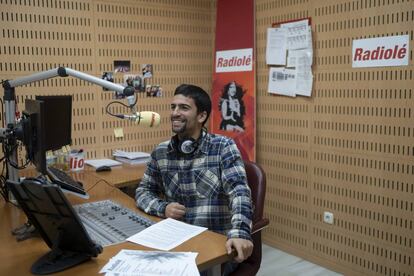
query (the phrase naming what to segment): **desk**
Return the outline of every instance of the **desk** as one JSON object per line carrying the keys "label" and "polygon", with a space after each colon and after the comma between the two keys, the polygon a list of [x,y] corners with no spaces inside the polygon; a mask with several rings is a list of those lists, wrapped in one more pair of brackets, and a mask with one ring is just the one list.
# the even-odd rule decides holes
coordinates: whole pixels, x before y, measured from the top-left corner
{"label": "desk", "polygon": [[84,171],[85,172],[108,182],[115,186],[115,187],[120,188],[132,185],[137,185],[144,173],[146,168],[146,164],[137,164],[135,165],[123,164],[120,166],[115,166],[111,167],[111,171],[96,172],[96,170],[94,167],[86,165]]}
{"label": "desk", "polygon": [[[14,206],[10,204],[6,204],[3,199],[0,202],[0,275],[26,275],[30,274],[30,267],[36,260],[50,250],[41,238],[34,238],[20,242],[16,241],[14,236],[10,235],[11,230],[22,225],[26,220],[24,213]],[[138,210],[133,199],[122,192],[109,182],[103,181],[100,174],[86,170],[85,171],[70,173],[75,179],[84,183],[85,191],[86,189],[91,197],[87,200],[77,197],[73,195],[67,194],[67,198],[72,204],[76,204],[107,199],[111,199],[130,209],[135,211],[154,220],[159,220],[159,218],[151,217]],[[229,260],[224,245],[226,240],[225,236],[210,231],[206,231],[175,248],[171,251],[181,251],[186,252],[190,251],[199,253],[196,260],[199,269],[202,270],[218,265]],[[79,265],[59,273],[57,275],[98,275],[99,270],[108,262],[110,258],[118,253],[122,249],[153,250],[142,246],[128,242],[105,247],[103,251],[98,257]],[[117,173],[122,174],[122,167]],[[126,168],[127,172],[131,168]]]}

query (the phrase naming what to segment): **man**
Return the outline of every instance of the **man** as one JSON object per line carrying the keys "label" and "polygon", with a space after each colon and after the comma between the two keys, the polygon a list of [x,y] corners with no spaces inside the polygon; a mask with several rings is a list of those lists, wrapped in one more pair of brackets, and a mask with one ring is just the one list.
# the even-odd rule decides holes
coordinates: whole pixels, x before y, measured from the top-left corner
{"label": "man", "polygon": [[211,101],[208,94],[198,86],[182,84],[176,89],[171,106],[171,118],[172,130],[175,134],[171,140],[159,144],[151,155],[151,159],[140,185],[136,191],[136,201],[138,206],[148,214],[180,220],[192,224],[206,227],[210,230],[227,235],[228,239],[225,246],[229,255],[234,248],[237,254],[234,261],[241,262],[251,255],[253,247],[250,236],[252,211],[250,190],[247,184],[246,175],[239,151],[233,140],[226,137],[207,133],[203,128],[211,112]]}

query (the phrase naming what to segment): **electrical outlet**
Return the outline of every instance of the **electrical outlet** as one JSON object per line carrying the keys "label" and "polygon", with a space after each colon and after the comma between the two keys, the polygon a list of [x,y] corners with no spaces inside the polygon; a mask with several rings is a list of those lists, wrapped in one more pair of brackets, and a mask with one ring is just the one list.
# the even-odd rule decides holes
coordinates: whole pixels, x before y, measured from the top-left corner
{"label": "electrical outlet", "polygon": [[332,224],[334,223],[334,217],[333,213],[325,211],[323,216],[323,220],[325,223]]}

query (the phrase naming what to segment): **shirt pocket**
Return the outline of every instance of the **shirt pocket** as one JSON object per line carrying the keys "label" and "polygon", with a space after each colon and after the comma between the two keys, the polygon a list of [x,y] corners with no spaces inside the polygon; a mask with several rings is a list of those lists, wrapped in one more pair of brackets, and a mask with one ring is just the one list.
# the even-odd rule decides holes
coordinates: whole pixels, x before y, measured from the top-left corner
{"label": "shirt pocket", "polygon": [[165,174],[164,174],[163,178],[164,188],[164,192],[168,200],[169,199],[178,199],[181,197],[182,193],[180,188],[179,179],[179,174],[176,172],[169,172]]}
{"label": "shirt pocket", "polygon": [[197,196],[200,198],[206,198],[215,197],[221,191],[221,187],[220,180],[217,173],[215,171],[206,169],[201,169],[203,170],[198,170],[194,171],[194,182],[196,186]]}

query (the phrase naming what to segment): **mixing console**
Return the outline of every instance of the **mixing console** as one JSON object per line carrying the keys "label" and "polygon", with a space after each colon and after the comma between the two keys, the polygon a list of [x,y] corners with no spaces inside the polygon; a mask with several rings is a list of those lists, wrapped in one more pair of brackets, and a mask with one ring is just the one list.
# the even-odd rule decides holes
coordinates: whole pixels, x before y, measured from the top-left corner
{"label": "mixing console", "polygon": [[118,204],[110,200],[101,201],[81,204],[73,206],[81,220],[92,240],[101,245],[106,246],[122,242],[127,238],[145,229],[154,223],[150,220],[129,209],[125,208]]}

